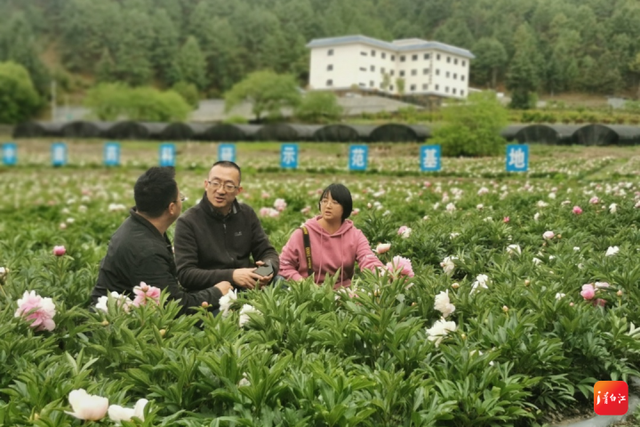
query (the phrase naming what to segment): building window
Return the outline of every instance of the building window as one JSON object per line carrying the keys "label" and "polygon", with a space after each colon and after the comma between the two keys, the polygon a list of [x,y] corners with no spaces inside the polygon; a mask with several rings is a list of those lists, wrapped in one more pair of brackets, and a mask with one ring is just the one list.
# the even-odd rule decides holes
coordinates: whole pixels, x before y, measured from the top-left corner
{"label": "building window", "polygon": [[457,65],[458,63],[458,59],[456,59],[458,58],[454,59],[454,65]]}
{"label": "building window", "polygon": [[416,54],[412,55],[412,59],[413,61],[417,61],[418,60],[418,56],[419,55]]}
{"label": "building window", "polygon": [[424,70],[423,68],[423,74],[425,75],[429,74],[429,68],[425,68]]}
{"label": "building window", "polygon": [[329,57],[330,56],[333,56],[334,52],[334,50],[333,49],[329,49],[327,53]]}
{"label": "building window", "polygon": [[415,91],[416,90],[416,86],[417,85],[414,84],[410,85],[410,89],[411,91]]}
{"label": "building window", "polygon": [[361,55],[364,56],[368,56],[367,52],[363,51],[361,51]]}
{"label": "building window", "polygon": [[366,67],[360,67],[360,69],[359,67],[360,71],[362,71],[366,72],[367,71]]}
{"label": "building window", "polygon": [[453,75],[453,79],[457,79],[457,73],[454,73]]}
{"label": "building window", "polygon": [[428,84],[423,84],[422,89],[423,87],[423,90],[427,91],[428,89]]}
{"label": "building window", "polygon": [[440,54],[437,54],[436,57],[437,60],[440,60]]}
{"label": "building window", "polygon": [[440,75],[440,70],[438,69],[436,69],[435,72],[436,75]]}
{"label": "building window", "polygon": [[369,86],[372,87],[374,87],[374,81],[370,81],[370,82]]}
{"label": "building window", "polygon": [[373,71],[371,72],[375,71],[375,66],[373,65],[370,66],[370,71]]}
{"label": "building window", "polygon": [[461,96],[464,96],[464,90],[461,90],[460,93]]}
{"label": "building window", "polygon": [[455,88],[454,87],[452,91],[455,96],[457,89]]}
{"label": "building window", "polygon": [[464,81],[465,81],[465,76],[463,75],[461,75],[461,80]]}
{"label": "building window", "polygon": [[395,55],[391,55],[390,58],[391,61],[394,61],[395,59]]}
{"label": "building window", "polygon": [[382,88],[383,90],[383,82],[380,82],[379,86],[381,90]]}
{"label": "building window", "polygon": [[417,74],[417,70],[415,69],[411,71],[411,75],[414,76],[418,75]]}
{"label": "building window", "polygon": [[326,82],[326,86],[331,86],[333,85],[333,81],[332,79],[328,79]]}
{"label": "building window", "polygon": [[385,72],[385,68],[383,67],[381,67],[381,70],[380,70],[383,75]]}
{"label": "building window", "polygon": [[439,86],[437,83],[435,86],[435,90],[438,91],[439,91]]}
{"label": "building window", "polygon": [[376,52],[375,50],[371,50],[371,56],[374,57],[376,56]]}
{"label": "building window", "polygon": [[404,77],[405,76],[405,72],[406,71],[402,70],[399,72],[399,76],[401,77]]}
{"label": "building window", "polygon": [[327,71],[331,71],[333,70],[333,66],[334,65],[330,64],[328,65],[327,66]]}
{"label": "building window", "polygon": [[447,63],[450,63],[451,62],[451,58],[448,56],[447,57]]}
{"label": "building window", "polygon": [[446,73],[446,78],[449,78],[450,77],[450,73],[448,70]]}
{"label": "building window", "polygon": [[449,87],[445,87],[445,93],[449,93]]}
{"label": "building window", "polygon": [[466,65],[466,63],[463,59],[463,61],[461,61],[461,65],[464,66]]}
{"label": "building window", "polygon": [[389,86],[389,91],[393,91],[394,90],[394,86],[392,85]]}
{"label": "building window", "polygon": [[430,59],[430,55],[429,53],[425,53],[424,56],[424,60],[426,60]]}
{"label": "building window", "polygon": [[400,57],[400,62],[405,62],[405,57],[406,56],[402,55]]}
{"label": "building window", "polygon": [[395,72],[395,70],[390,70],[390,76],[394,76]]}
{"label": "building window", "polygon": [[381,54],[381,58],[384,59],[386,58],[386,53],[382,52]]}
{"label": "building window", "polygon": [[359,86],[364,87],[365,87],[367,86],[363,83],[359,83]]}

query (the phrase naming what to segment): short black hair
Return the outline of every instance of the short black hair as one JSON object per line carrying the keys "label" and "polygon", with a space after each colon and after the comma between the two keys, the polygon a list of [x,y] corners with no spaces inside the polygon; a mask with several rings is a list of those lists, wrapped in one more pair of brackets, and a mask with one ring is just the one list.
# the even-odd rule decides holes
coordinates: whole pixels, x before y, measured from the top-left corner
{"label": "short black hair", "polygon": [[152,218],[157,218],[162,215],[172,202],[175,202],[178,196],[178,188],[175,179],[175,169],[172,167],[152,167],[139,177],[134,186],[134,198],[136,205],[137,211],[147,215]]}
{"label": "short black hair", "polygon": [[212,166],[212,168],[216,166],[220,166],[230,168],[234,168],[238,171],[239,175],[239,185],[241,181],[241,169],[235,162],[224,160],[223,160],[215,162]]}
{"label": "short black hair", "polygon": [[343,207],[342,222],[343,222],[351,215],[353,206],[352,197],[350,192],[347,187],[342,184],[338,183],[333,183],[323,190],[323,191],[319,201],[321,201],[329,195],[331,195],[332,199],[339,203]]}

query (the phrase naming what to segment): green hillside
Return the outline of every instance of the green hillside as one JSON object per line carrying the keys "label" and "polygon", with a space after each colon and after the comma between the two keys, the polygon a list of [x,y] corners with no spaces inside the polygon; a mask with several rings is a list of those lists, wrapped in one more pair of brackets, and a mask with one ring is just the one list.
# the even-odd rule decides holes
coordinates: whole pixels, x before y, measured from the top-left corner
{"label": "green hillside", "polygon": [[523,85],[532,87],[542,94],[555,94],[567,91],[606,94],[635,94],[640,74],[640,1],[634,0],[225,0],[0,0],[0,61],[13,60],[27,67],[40,94],[47,95],[50,79],[54,75],[60,89],[72,93],[80,91],[98,81],[121,81],[134,85],[151,84],[167,88],[180,81],[196,84],[203,95],[215,96],[224,92],[250,72],[266,68],[294,74],[302,85],[306,84],[308,73],[308,52],[304,45],[313,38],[357,34],[388,40],[410,37],[433,39],[470,49],[478,58],[472,63],[471,84],[477,87],[497,87],[510,89]]}

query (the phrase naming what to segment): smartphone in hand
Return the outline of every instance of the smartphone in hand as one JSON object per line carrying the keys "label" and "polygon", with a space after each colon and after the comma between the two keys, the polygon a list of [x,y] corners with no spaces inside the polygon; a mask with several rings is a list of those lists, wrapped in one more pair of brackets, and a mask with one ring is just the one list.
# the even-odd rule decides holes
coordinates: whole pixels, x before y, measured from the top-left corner
{"label": "smartphone in hand", "polygon": [[266,264],[264,265],[259,267],[254,270],[254,273],[259,275],[263,277],[266,277],[272,274],[273,274],[273,268],[270,264]]}

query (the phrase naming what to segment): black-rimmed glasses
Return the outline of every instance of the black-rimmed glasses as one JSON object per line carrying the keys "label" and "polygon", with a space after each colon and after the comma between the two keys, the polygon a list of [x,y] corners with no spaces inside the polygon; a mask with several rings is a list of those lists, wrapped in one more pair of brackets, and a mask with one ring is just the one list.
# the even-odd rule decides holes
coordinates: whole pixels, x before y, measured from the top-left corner
{"label": "black-rimmed glasses", "polygon": [[212,182],[208,180],[207,183],[211,186],[212,190],[216,190],[220,188],[221,186],[225,191],[229,192],[233,192],[240,187],[228,182],[223,184],[222,182],[213,180]]}

